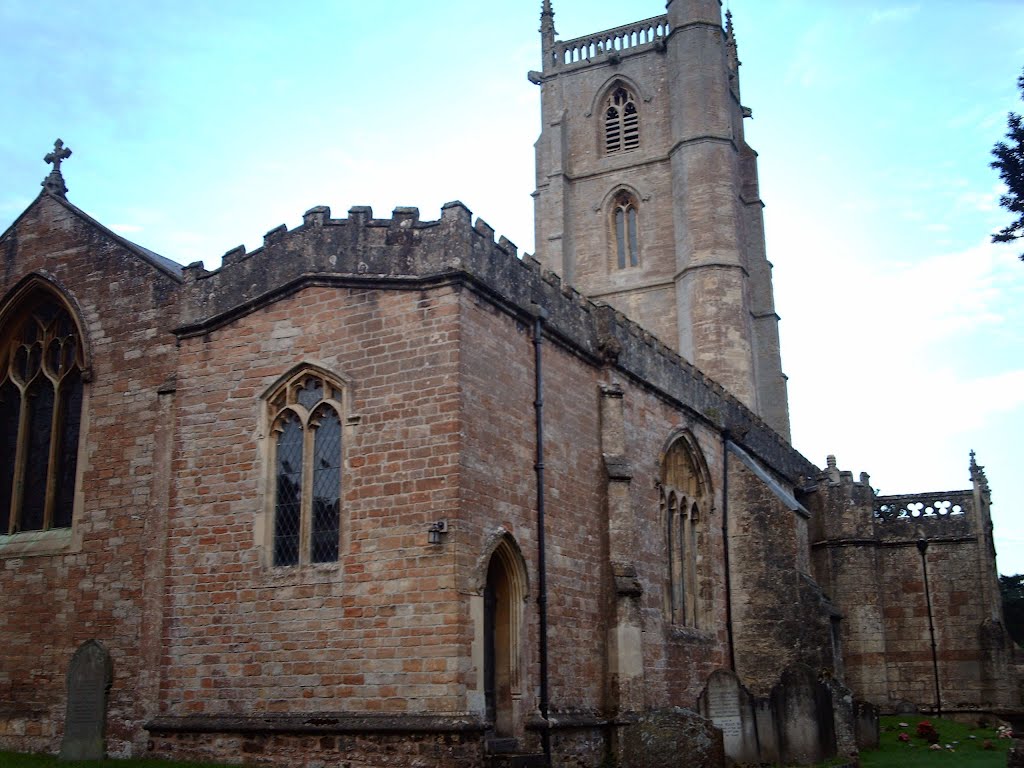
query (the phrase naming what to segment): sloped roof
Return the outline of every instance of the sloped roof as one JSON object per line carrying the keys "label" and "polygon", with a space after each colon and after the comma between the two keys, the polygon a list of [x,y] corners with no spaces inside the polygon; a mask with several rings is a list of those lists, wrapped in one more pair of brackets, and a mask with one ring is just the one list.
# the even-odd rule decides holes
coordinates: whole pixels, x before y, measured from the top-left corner
{"label": "sloped roof", "polygon": [[34,201],[0,235],[0,240],[4,239],[7,235],[41,199],[46,198],[61,205],[92,228],[96,229],[112,240],[116,242],[145,262],[179,283],[183,281],[183,269],[180,264],[153,251],[137,244],[110,229],[71,203],[66,198],[50,193],[44,189]]}

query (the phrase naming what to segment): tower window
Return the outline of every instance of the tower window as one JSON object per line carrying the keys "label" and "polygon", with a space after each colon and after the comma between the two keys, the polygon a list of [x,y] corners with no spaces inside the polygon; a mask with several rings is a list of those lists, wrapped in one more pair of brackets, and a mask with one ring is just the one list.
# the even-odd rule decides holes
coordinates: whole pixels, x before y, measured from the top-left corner
{"label": "tower window", "polygon": [[76,325],[67,310],[48,294],[34,293],[21,312],[14,313],[0,334],[0,535],[71,527],[83,393],[82,348]]}
{"label": "tower window", "polygon": [[607,154],[637,149],[639,145],[639,118],[634,95],[622,85],[613,88],[605,103],[605,150]]}
{"label": "tower window", "polygon": [[635,267],[639,265],[638,222],[638,207],[635,197],[626,191],[617,193],[612,213],[616,255],[616,264],[619,269],[624,269],[628,266]]}
{"label": "tower window", "polygon": [[306,371],[294,377],[269,400],[272,443],[272,486],[273,491],[272,562],[276,566],[334,562],[339,558],[341,521],[340,515],[342,455],[342,436],[341,421],[343,388],[318,372]]}

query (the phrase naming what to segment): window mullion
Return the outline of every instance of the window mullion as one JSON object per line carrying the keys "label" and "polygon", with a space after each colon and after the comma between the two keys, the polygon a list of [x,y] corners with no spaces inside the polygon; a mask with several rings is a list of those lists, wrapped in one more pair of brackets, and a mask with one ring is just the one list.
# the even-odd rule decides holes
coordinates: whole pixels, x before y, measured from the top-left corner
{"label": "window mullion", "polygon": [[22,387],[20,383],[15,384],[20,392],[20,404],[14,468],[13,495],[10,514],[10,520],[8,532],[12,534],[17,532],[20,526],[22,501],[24,494],[24,484],[28,449],[29,407],[27,393],[27,387]]}
{"label": "window mullion", "polygon": [[59,385],[51,380],[54,390],[54,405],[51,417],[51,436],[49,449],[47,478],[44,505],[43,530],[48,530],[52,527],[53,514],[57,490],[58,471],[60,444],[63,433],[61,398],[63,393]]}
{"label": "window mullion", "polygon": [[313,499],[315,495],[313,487],[315,425],[311,417],[304,425],[303,434],[302,473],[302,485],[303,491],[300,501],[299,564],[310,564],[312,557],[311,547],[312,531],[312,509]]}

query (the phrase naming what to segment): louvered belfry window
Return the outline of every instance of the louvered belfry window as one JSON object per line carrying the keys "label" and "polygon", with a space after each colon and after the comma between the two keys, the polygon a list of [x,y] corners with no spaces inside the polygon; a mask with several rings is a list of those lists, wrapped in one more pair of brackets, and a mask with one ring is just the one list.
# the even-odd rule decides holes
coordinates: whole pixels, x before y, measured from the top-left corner
{"label": "louvered belfry window", "polygon": [[83,369],[82,346],[76,325],[66,308],[46,292],[32,292],[0,331],[0,535],[71,527],[72,522],[83,392]]}
{"label": "louvered belfry window", "polygon": [[634,95],[622,85],[612,89],[605,104],[605,150],[607,154],[637,149],[640,145],[639,122],[639,116]]}
{"label": "louvered belfry window", "polygon": [[319,372],[308,371],[296,375],[270,399],[273,453],[273,566],[290,566],[308,563],[326,563],[338,560],[340,545],[342,462],[342,436],[341,421],[343,388]]}

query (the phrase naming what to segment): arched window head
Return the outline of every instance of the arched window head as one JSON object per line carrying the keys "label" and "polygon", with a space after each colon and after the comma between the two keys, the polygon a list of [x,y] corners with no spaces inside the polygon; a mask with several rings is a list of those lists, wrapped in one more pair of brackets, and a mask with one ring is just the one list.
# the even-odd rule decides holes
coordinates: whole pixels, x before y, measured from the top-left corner
{"label": "arched window head", "polygon": [[0,329],[0,535],[71,527],[74,501],[83,393],[83,346],[77,326],[66,306],[49,291],[34,288],[24,295],[11,310],[3,313],[3,325]]}
{"label": "arched window head", "polygon": [[706,546],[702,511],[710,501],[706,468],[695,442],[689,434],[683,434],[673,442],[663,459],[660,484],[663,521],[665,527],[667,568],[666,589],[666,610],[674,624],[701,628],[706,622],[706,596],[702,596],[701,580],[706,577],[703,553]]}
{"label": "arched window head", "polygon": [[622,190],[615,195],[612,210],[612,229],[613,230],[617,269],[639,266],[639,242],[638,235],[639,221],[638,206],[635,196],[626,191]]}
{"label": "arched window head", "polygon": [[342,451],[342,415],[344,411],[344,387],[319,370],[302,370],[291,377],[268,398],[271,443],[272,535],[272,565],[279,566],[333,562],[338,560],[340,549],[341,523]]}
{"label": "arched window head", "polygon": [[609,154],[637,149],[640,145],[639,124],[639,116],[634,94],[620,83],[612,88],[604,104],[605,152]]}

